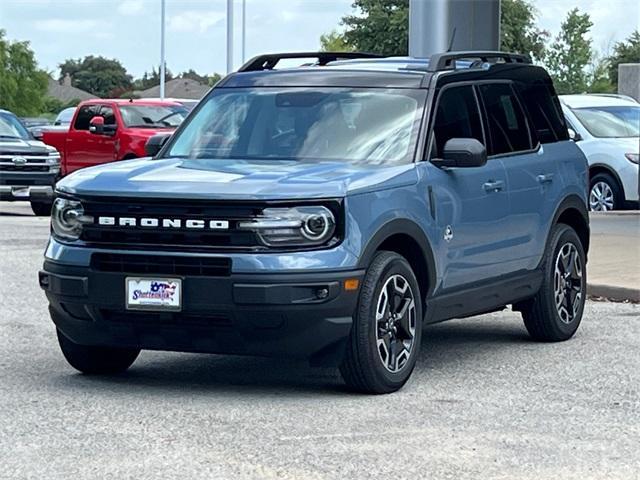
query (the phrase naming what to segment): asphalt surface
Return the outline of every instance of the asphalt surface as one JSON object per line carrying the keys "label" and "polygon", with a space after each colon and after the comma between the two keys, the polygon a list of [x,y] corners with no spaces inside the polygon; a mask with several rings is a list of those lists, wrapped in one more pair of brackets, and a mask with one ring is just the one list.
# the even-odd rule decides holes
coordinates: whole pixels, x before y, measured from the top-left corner
{"label": "asphalt surface", "polygon": [[551,478],[632,480],[640,477],[640,309],[639,305],[589,302],[581,328],[572,340],[557,345],[530,342],[518,315],[510,311],[436,325],[426,329],[420,361],[409,384],[397,394],[373,397],[347,393],[336,371],[308,368],[304,363],[241,357],[144,352],[128,373],[119,376],[88,377],[75,373],[61,356],[36,278],[48,230],[48,219],[29,216],[26,207],[0,205],[0,211],[19,213],[0,217],[0,478],[267,478],[288,479],[361,478],[542,479]]}

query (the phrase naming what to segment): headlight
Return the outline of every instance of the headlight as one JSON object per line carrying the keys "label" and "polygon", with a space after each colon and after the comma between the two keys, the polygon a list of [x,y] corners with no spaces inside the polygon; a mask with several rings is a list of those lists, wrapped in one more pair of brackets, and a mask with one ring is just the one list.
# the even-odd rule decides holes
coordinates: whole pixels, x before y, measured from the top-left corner
{"label": "headlight", "polygon": [[54,149],[50,149],[47,158],[47,164],[50,165],[59,165],[61,157],[58,151]]}
{"label": "headlight", "polygon": [[85,215],[83,208],[80,202],[63,198],[57,198],[53,205],[51,216],[51,224],[54,235],[65,240],[78,240],[82,232],[82,225],[88,223],[93,223],[93,217]]}
{"label": "headlight", "polygon": [[628,160],[632,162],[632,163],[639,164],[640,154],[636,153],[626,153],[625,156]]}
{"label": "headlight", "polygon": [[321,245],[333,238],[336,226],[335,218],[331,210],[322,206],[306,206],[291,208],[268,208],[263,210],[261,215],[253,220],[240,222],[237,228],[255,231],[266,246],[316,246]]}

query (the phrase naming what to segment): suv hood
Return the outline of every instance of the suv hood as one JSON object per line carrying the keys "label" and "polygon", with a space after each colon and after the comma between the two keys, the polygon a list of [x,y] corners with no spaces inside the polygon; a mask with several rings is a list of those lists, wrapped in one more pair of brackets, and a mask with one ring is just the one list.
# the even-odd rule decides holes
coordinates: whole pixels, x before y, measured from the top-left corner
{"label": "suv hood", "polygon": [[10,138],[12,139],[0,139],[0,155],[7,152],[18,155],[23,154],[31,154],[44,153],[53,150],[52,147],[47,146],[43,142],[35,140],[16,139]]}
{"label": "suv hood", "polygon": [[80,170],[66,177],[57,184],[57,189],[62,192],[84,196],[136,196],[164,198],[248,199],[337,198],[352,193],[388,188],[415,183],[417,175],[413,164],[385,167],[369,165],[357,166],[342,162],[257,161],[241,160],[140,159],[97,166]]}

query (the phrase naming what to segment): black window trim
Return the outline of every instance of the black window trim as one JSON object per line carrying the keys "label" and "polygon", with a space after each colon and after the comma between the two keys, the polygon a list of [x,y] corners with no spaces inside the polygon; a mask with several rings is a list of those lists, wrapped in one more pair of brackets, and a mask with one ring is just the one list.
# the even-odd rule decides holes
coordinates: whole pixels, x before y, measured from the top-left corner
{"label": "black window trim", "polygon": [[[532,129],[532,122],[529,116],[529,112],[526,110],[517,90],[514,86],[514,81],[506,79],[504,80],[485,80],[472,82],[475,84],[475,88],[478,89],[480,85],[492,84],[508,84],[524,117],[529,139],[529,144],[533,146],[528,149],[508,152],[486,156],[488,160],[493,159],[501,159],[505,157],[509,157],[529,154],[538,152],[541,147],[541,143],[539,139]],[[488,115],[481,94],[478,92],[483,115],[483,122],[486,123],[488,129]],[[537,143],[534,144],[534,139]]]}
{"label": "black window trim", "polygon": [[431,162],[431,155],[434,139],[434,134],[435,118],[441,98],[444,92],[450,88],[470,86],[476,102],[476,106],[480,119],[484,146],[487,148],[487,131],[485,127],[485,118],[478,93],[474,85],[478,82],[471,80],[469,81],[464,81],[448,83],[438,89],[435,99],[431,98],[432,101],[429,116],[429,120],[427,126],[427,140],[423,149],[423,161]]}

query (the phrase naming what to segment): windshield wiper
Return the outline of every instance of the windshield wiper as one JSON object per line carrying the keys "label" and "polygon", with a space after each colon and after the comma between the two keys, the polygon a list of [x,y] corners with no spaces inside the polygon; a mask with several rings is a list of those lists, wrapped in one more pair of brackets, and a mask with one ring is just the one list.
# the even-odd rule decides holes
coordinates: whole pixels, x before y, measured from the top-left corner
{"label": "windshield wiper", "polygon": [[17,139],[23,139],[22,137],[9,135],[0,135],[0,138]]}

